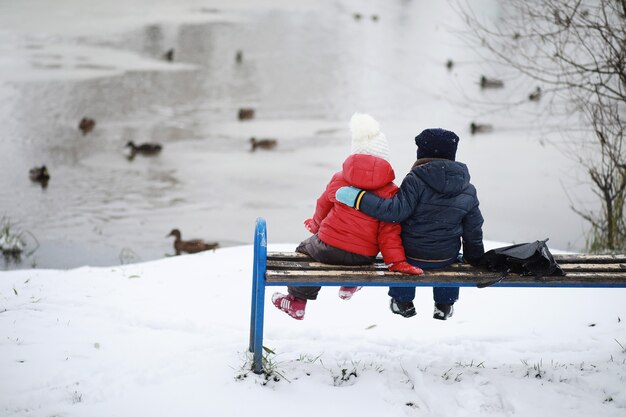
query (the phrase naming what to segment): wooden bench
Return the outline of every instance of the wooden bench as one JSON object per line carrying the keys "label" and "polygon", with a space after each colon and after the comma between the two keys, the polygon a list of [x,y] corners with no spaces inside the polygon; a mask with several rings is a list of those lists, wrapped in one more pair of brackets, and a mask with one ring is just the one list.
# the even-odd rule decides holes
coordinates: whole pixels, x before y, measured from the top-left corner
{"label": "wooden bench", "polygon": [[339,266],[319,263],[304,254],[289,252],[267,252],[267,234],[266,223],[263,218],[257,218],[255,230],[250,335],[249,351],[253,354],[252,370],[256,374],[264,373],[262,361],[265,287],[270,286],[348,286],[457,287],[479,286],[496,281],[492,286],[505,287],[539,287],[626,288],[626,255],[592,255],[578,254],[553,256],[567,275],[538,277],[509,274],[503,277],[502,273],[485,271],[466,264],[458,263],[445,268],[429,271],[420,276],[408,275],[389,271],[380,257],[374,264],[366,266]]}

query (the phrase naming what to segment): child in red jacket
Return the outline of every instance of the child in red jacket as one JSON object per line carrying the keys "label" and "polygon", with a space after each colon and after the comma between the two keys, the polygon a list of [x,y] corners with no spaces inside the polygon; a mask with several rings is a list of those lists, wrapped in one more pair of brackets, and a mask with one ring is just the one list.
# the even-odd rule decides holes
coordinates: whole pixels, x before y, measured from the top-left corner
{"label": "child in red jacket", "polygon": [[[322,194],[318,199],[314,216],[304,222],[306,228],[314,235],[302,242],[295,251],[311,256],[318,262],[339,265],[365,265],[373,263],[379,251],[391,271],[417,275],[422,274],[422,270],[407,263],[400,235],[401,228],[399,224],[381,222],[352,208],[338,202],[335,198],[335,193],[340,187],[350,185],[363,189],[385,198],[393,197],[399,188],[392,182],[396,176],[388,161],[389,153],[387,140],[380,130],[378,122],[369,115],[356,113],[352,117],[350,123],[352,138],[352,154],[344,161],[342,171],[335,173]],[[321,287],[303,287],[289,286],[287,295],[275,293],[272,298],[273,305],[298,320],[303,319],[307,300],[315,300]],[[343,299],[349,299],[360,287],[340,287],[339,296]]]}

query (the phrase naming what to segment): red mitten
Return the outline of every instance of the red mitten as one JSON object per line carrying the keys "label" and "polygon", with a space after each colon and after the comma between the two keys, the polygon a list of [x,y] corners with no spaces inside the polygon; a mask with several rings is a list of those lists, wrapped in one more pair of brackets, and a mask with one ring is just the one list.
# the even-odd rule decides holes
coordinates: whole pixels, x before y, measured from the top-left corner
{"label": "red mitten", "polygon": [[307,230],[313,234],[317,233],[319,229],[319,227],[312,218],[311,218],[304,220],[304,225]]}
{"label": "red mitten", "polygon": [[424,271],[420,268],[411,265],[405,261],[394,263],[388,266],[389,270],[395,272],[399,272],[405,274],[418,275],[422,275]]}

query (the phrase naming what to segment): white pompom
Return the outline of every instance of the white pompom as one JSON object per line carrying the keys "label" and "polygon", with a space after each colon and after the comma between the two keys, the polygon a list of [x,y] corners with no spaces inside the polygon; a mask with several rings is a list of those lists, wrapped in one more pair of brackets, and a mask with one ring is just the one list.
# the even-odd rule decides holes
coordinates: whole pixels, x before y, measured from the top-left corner
{"label": "white pompom", "polygon": [[350,128],[352,136],[351,154],[363,154],[372,155],[389,161],[389,149],[387,141],[384,135],[380,130],[380,125],[373,117],[367,114],[355,113],[350,120]]}
{"label": "white pompom", "polygon": [[351,117],[350,124],[350,128],[352,136],[352,140],[356,142],[362,142],[370,140],[370,138],[377,136],[380,132],[380,125],[372,116],[362,113],[356,113]]}

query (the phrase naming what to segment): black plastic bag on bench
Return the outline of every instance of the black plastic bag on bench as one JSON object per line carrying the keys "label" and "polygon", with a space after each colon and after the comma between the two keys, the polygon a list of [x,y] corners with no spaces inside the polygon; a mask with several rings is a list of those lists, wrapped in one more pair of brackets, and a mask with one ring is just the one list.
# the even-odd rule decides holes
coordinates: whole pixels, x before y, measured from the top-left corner
{"label": "black plastic bag on bench", "polygon": [[521,275],[530,275],[540,278],[544,276],[564,276],[565,274],[554,258],[546,244],[548,238],[542,241],[538,240],[534,242],[518,244],[498,248],[487,251],[481,259],[480,266],[487,268],[492,271],[502,272],[503,276],[496,280],[478,285],[478,287],[484,287],[495,284],[505,278],[508,273],[513,273]]}

